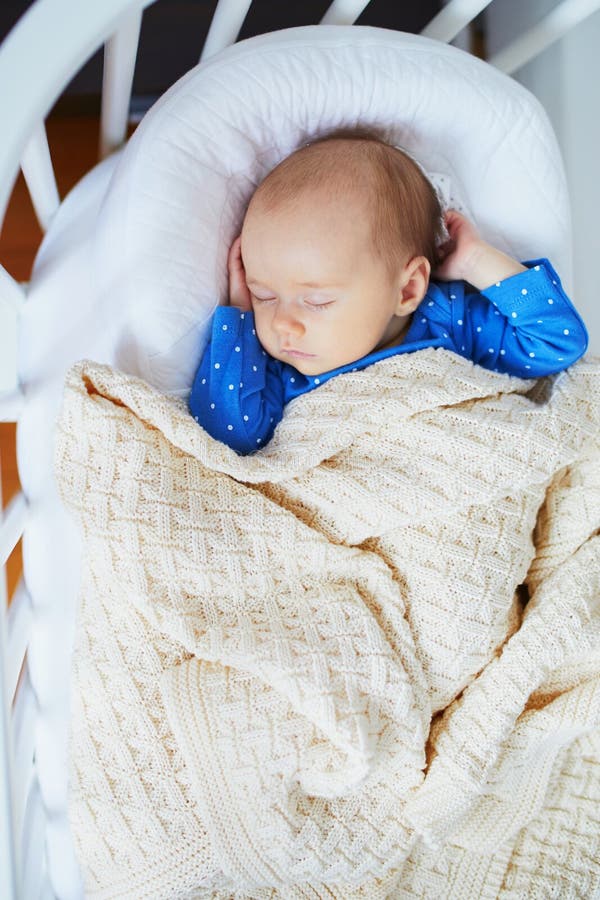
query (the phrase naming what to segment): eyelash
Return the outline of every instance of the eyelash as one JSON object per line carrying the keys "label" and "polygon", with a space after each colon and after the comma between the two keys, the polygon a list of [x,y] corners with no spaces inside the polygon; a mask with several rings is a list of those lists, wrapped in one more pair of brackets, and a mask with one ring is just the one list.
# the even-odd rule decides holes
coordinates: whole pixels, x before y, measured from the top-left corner
{"label": "eyelash", "polygon": [[[311,304],[307,302],[307,306],[312,310],[317,311],[321,311],[325,308],[332,304],[335,301],[329,301],[319,304]],[[251,296],[257,303],[262,304],[272,302],[277,298],[260,298],[255,295],[251,293]]]}

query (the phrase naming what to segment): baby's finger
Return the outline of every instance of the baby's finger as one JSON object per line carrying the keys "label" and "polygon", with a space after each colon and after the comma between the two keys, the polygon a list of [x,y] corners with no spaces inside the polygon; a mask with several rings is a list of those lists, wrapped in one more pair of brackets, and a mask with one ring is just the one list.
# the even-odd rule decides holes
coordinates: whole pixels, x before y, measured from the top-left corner
{"label": "baby's finger", "polygon": [[238,236],[231,245],[228,256],[228,266],[230,270],[237,270],[235,271],[243,270],[243,264],[241,256],[241,236]]}
{"label": "baby's finger", "polygon": [[230,305],[246,310],[251,310],[251,302],[250,293],[246,283],[245,272],[241,255],[241,237],[237,237],[230,249],[228,257],[229,285],[229,291]]}
{"label": "baby's finger", "polygon": [[460,226],[460,225],[464,220],[460,213],[459,214],[456,210],[450,209],[445,212],[445,223],[449,232],[455,229]]}
{"label": "baby's finger", "polygon": [[456,248],[456,243],[453,239],[449,238],[437,247],[438,258],[441,262],[454,252]]}

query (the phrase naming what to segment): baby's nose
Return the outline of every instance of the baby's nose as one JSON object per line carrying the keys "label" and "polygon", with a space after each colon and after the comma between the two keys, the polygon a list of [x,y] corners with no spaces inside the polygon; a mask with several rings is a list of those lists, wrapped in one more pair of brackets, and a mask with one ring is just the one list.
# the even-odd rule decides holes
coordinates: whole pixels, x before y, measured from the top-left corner
{"label": "baby's nose", "polygon": [[293,312],[283,309],[281,303],[274,316],[272,324],[274,329],[281,334],[300,334],[304,332],[304,326],[300,320]]}

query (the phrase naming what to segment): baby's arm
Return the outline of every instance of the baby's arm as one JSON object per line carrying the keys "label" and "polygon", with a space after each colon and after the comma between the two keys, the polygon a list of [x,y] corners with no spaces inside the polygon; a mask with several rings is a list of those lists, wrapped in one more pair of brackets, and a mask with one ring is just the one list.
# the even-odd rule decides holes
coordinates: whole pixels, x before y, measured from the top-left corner
{"label": "baby's arm", "polygon": [[471,223],[455,211],[450,211],[446,218],[452,250],[435,273],[436,277],[467,282],[478,291],[466,294],[462,287],[447,285],[453,321],[449,322],[457,351],[483,366],[523,377],[537,377],[565,369],[585,352],[587,345],[587,334],[584,324],[563,289],[557,274],[546,259],[533,260],[524,265],[483,241]]}
{"label": "baby's arm", "polygon": [[189,408],[196,421],[213,437],[245,455],[259,448],[268,442],[283,413],[283,387],[278,368],[279,364],[265,353],[256,336],[253,313],[249,311],[250,299],[241,263],[238,238],[232,246],[228,260],[231,306],[217,307],[213,317],[211,339],[205,350],[196,373],[189,400]]}

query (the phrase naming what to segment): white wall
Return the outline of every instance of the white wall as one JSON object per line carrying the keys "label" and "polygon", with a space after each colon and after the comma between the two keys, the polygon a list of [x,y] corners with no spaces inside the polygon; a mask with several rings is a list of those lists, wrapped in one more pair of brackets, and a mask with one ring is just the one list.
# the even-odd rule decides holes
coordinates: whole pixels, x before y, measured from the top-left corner
{"label": "white wall", "polygon": [[[587,18],[574,29],[513,75],[538,98],[545,108],[556,132],[563,156],[571,199],[573,234],[574,286],[572,298],[587,325],[590,336],[590,352],[600,355],[600,37],[600,10]],[[543,15],[558,5],[557,0],[495,0],[485,12],[485,23],[488,58],[524,30],[540,21]]]}

